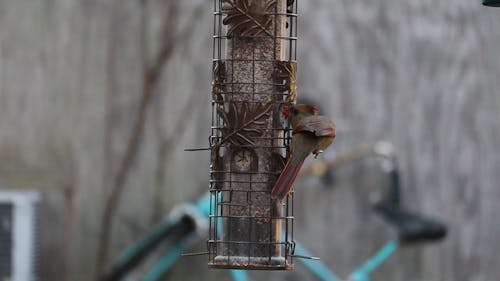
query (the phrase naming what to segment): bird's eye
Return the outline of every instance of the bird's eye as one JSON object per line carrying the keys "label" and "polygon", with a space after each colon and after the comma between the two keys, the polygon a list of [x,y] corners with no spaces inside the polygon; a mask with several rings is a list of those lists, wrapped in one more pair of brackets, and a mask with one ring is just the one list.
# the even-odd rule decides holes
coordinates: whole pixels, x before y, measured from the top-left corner
{"label": "bird's eye", "polygon": [[292,114],[295,116],[299,114],[299,110],[295,109],[293,109]]}

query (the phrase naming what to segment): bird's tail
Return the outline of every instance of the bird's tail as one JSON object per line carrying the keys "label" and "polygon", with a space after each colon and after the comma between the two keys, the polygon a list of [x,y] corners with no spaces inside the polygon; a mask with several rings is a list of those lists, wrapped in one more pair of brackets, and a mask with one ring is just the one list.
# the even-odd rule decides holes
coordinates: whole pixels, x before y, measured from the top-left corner
{"label": "bird's tail", "polygon": [[271,192],[271,196],[273,199],[277,199],[281,200],[288,194],[297,176],[300,169],[304,162],[305,157],[301,157],[298,159],[293,156],[288,162],[280,175],[273,188]]}

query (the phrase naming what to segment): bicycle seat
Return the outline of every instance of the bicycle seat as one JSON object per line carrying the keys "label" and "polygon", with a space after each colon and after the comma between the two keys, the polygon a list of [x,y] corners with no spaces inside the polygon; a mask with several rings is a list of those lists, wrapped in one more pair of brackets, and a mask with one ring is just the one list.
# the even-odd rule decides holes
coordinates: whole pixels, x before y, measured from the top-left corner
{"label": "bicycle seat", "polygon": [[389,223],[398,229],[399,241],[407,243],[438,241],[446,237],[447,229],[444,223],[403,209],[398,205],[384,202],[384,203],[375,204],[374,208],[378,214],[379,214]]}

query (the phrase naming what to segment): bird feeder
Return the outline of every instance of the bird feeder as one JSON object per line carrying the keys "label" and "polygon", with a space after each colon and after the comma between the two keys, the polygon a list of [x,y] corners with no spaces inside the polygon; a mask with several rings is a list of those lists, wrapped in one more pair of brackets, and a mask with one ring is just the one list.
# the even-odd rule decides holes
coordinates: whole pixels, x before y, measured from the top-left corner
{"label": "bird feeder", "polygon": [[214,0],[212,110],[212,123],[210,141],[211,158],[210,175],[210,226],[208,243],[209,267],[216,268],[283,270],[293,269],[292,258],[294,249],[293,234],[293,195],[289,194],[284,200],[271,199],[271,190],[286,162],[288,144],[290,136],[287,122],[281,114],[282,106],[295,102],[296,94],[296,41],[297,23],[296,2],[289,0]]}
{"label": "bird feeder", "polygon": [[483,5],[487,6],[496,7],[500,7],[500,0],[483,0]]}

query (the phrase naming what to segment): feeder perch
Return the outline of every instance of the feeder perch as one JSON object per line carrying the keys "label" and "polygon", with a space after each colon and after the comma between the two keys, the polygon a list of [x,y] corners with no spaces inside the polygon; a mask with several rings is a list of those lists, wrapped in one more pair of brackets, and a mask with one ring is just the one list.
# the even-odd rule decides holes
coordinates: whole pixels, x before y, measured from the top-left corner
{"label": "feeder perch", "polygon": [[270,193],[286,161],[290,136],[288,125],[281,113],[282,106],[296,102],[296,42],[297,22],[296,1],[286,0],[214,0],[212,110],[212,123],[210,141],[211,156],[210,177],[210,222],[208,243],[209,266],[215,268],[284,270],[293,269],[292,258],[294,249],[293,234],[293,194],[281,201],[271,199]]}

